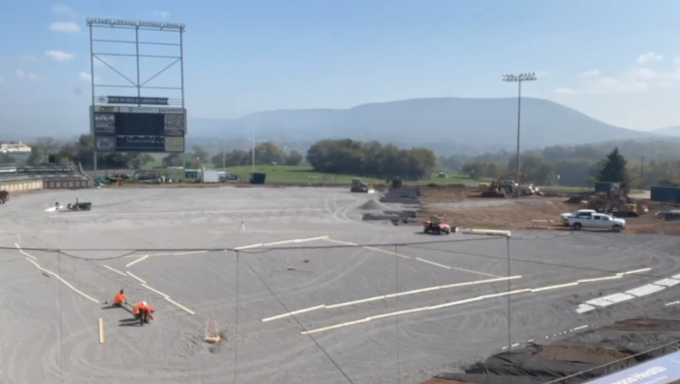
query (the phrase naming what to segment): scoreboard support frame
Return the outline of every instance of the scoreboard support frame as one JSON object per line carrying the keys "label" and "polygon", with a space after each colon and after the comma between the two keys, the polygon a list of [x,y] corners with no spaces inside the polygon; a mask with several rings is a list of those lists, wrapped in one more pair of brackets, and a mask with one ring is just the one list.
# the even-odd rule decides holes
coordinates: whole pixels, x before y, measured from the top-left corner
{"label": "scoreboard support frame", "polygon": [[[185,108],[184,75],[184,63],[183,36],[186,26],[181,23],[142,21],[98,18],[87,18],[86,23],[89,29],[90,47],[90,76],[92,100],[91,105],[96,106],[98,99],[106,99],[97,95],[98,88],[131,88],[136,89],[137,96],[135,106],[140,107],[146,104],[142,95],[142,89],[156,89],[170,91],[179,91],[180,95],[179,99],[168,98],[168,106]],[[111,56],[135,57],[136,61],[136,81],[129,79],[103,58]],[[157,58],[173,60],[171,63],[146,80],[142,81],[140,71],[140,62],[141,58]],[[125,85],[102,84],[97,82],[97,77],[95,73],[95,61],[107,67],[131,84]],[[180,67],[180,86],[147,86],[148,83],[178,63]],[[129,40],[96,39],[94,35],[94,28],[104,28],[134,31],[135,39]],[[135,54],[99,52],[95,51],[95,42],[111,44],[128,45],[135,44]],[[179,48],[179,55],[152,55],[140,54],[140,45],[174,46]],[[140,31],[177,34],[177,43],[140,41]],[[93,151],[94,175],[97,176],[97,152],[95,147]],[[92,115],[90,124],[94,124]],[[140,170],[141,168],[141,154],[140,152]],[[109,105],[114,103],[102,102]]]}

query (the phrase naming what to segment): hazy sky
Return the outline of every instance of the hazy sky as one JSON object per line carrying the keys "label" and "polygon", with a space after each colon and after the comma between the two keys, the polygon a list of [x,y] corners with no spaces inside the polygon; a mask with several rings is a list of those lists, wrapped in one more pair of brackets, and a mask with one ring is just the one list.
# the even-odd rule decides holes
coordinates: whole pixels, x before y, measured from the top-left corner
{"label": "hazy sky", "polygon": [[[184,37],[186,102],[190,117],[236,117],[259,110],[290,108],[346,108],[362,103],[424,97],[503,97],[516,95],[516,86],[501,81],[502,73],[536,72],[540,80],[526,84],[526,95],[551,99],[614,125],[646,130],[680,124],[678,101],[680,94],[680,0],[509,0],[199,0],[131,1],[69,0],[64,2],[4,0],[0,17],[0,112],[14,122],[49,118],[55,126],[87,124],[87,106],[91,103],[90,82],[89,31],[85,23],[86,16],[182,22],[188,26]],[[103,57],[117,70],[136,81],[135,58]],[[166,59],[141,59],[142,83],[173,61]],[[127,84],[121,77],[100,62],[93,73],[100,84]],[[147,85],[178,86],[180,81],[178,64]],[[95,29],[95,39],[134,39],[134,33]],[[96,43],[95,52],[134,52],[134,45]],[[142,41],[177,42],[178,35],[142,32]],[[141,53],[175,55],[176,48],[143,46]],[[133,95],[135,90],[103,88],[97,88],[96,95]],[[180,93],[148,89],[141,95],[180,98]]]}

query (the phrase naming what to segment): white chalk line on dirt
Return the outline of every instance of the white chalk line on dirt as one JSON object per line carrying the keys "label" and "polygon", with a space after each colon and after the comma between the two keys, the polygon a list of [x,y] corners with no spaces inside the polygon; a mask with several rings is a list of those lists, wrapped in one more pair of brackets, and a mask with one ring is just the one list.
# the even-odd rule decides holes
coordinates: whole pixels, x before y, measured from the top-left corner
{"label": "white chalk line on dirt", "polygon": [[34,260],[37,260],[37,257],[34,256],[27,253],[23,251],[17,243],[15,243],[15,247],[18,249],[21,254],[30,258]]}
{"label": "white chalk line on dirt", "polygon": [[170,298],[170,296],[148,285],[144,280],[126,270],[126,273],[137,280],[141,282],[141,286],[161,296],[165,300],[172,304],[189,313],[192,315],[195,315],[195,312],[180,304]]}
{"label": "white chalk line on dirt", "polygon": [[233,250],[241,250],[257,248],[262,248],[280,245],[291,244],[296,244],[315,241],[328,240],[330,236],[317,236],[319,237],[306,238],[302,238],[287,240],[273,242],[267,243],[259,243],[237,247]]}
{"label": "white chalk line on dirt", "polygon": [[[564,331],[551,335],[553,336],[549,335],[545,336],[545,339],[550,339],[551,337],[555,337],[564,335],[588,328],[591,325],[582,325],[577,327],[567,330],[569,331]],[[521,343],[515,343],[510,346],[510,349],[514,348],[519,347]],[[526,341],[526,344],[532,344],[536,341],[534,339],[530,339]],[[504,346],[499,350],[507,350],[509,346]]]}
{"label": "white chalk line on dirt", "polygon": [[102,265],[106,268],[114,272],[123,276],[127,277],[128,276],[124,273],[118,270],[107,265]]}
{"label": "white chalk line on dirt", "polygon": [[56,278],[60,281],[65,285],[75,292],[88,299],[98,304],[101,302],[84,293],[76,288],[61,277],[55,273],[46,269],[41,267],[37,262],[28,257],[29,255],[20,249],[21,254],[27,255],[26,260],[32,263],[37,269],[50,275]]}
{"label": "white chalk line on dirt", "polygon": [[[259,243],[237,247],[233,250],[241,250],[264,247],[268,247],[288,244],[309,242],[314,241],[327,240],[330,236],[320,236],[318,237],[308,238],[287,240],[268,243]],[[210,251],[204,250],[198,250],[194,251],[176,252],[156,253],[152,253],[144,256],[152,257],[171,256],[176,256],[191,255],[207,253]],[[128,255],[122,257],[124,258],[136,258],[141,256],[137,254],[135,255]],[[134,264],[135,262],[129,263],[126,267]]]}
{"label": "white chalk line on dirt", "polygon": [[[441,268],[480,275],[483,276],[497,278],[504,277],[498,275],[476,271],[457,267],[453,267],[438,263],[425,259],[416,256],[415,260],[421,262]],[[359,246],[369,250],[391,255],[406,259],[411,259],[411,256],[404,255],[397,253],[374,247],[368,246],[361,246],[355,243],[342,241],[328,238],[326,241],[341,244],[353,246]]]}
{"label": "white chalk line on dirt", "polygon": [[492,283],[523,278],[518,275],[516,276],[506,277],[491,279],[457,283],[446,285],[429,287],[420,289],[400,292],[396,293],[377,296],[363,299],[328,305],[321,305],[291,312],[263,319],[262,322],[266,322],[280,319],[299,314],[321,309],[334,309],[347,306],[357,305],[380,300],[422,293],[468,286]]}
{"label": "white chalk line on dirt", "polygon": [[386,318],[420,312],[450,307],[497,297],[505,296],[522,293],[530,292],[530,289],[521,289],[512,291],[486,295],[471,298],[443,304],[425,307],[422,307],[376,315],[353,321],[333,325],[306,331],[300,332],[301,335],[307,335],[340,328]]}
{"label": "white chalk line on dirt", "polygon": [[125,265],[126,268],[138,263],[148,258],[149,256],[150,255],[145,255],[141,257],[140,258]]}
{"label": "white chalk line on dirt", "polygon": [[[198,254],[207,253],[210,251],[204,250],[199,250],[195,251],[174,252],[158,253],[154,253],[146,255],[145,256],[153,257],[170,256],[176,256],[191,255]],[[140,257],[140,254],[134,254],[132,255],[128,255],[121,257],[124,258],[135,258]]]}
{"label": "white chalk line on dirt", "polygon": [[[563,288],[575,286],[581,284],[578,280],[575,282],[535,288],[526,288],[511,291],[479,296],[448,303],[438,305],[416,308],[376,315],[357,320],[301,332],[301,335],[311,334],[350,326],[384,318],[439,309],[485,300],[491,298],[524,293],[532,293],[541,292],[547,290]],[[604,277],[599,280],[608,280],[611,277]],[[588,279],[589,282],[598,281],[597,279]],[[621,276],[628,274],[624,272]]]}
{"label": "white chalk line on dirt", "polygon": [[128,271],[126,271],[126,275],[127,274],[131,277],[139,281],[140,283],[145,284],[147,282],[137,276]]}

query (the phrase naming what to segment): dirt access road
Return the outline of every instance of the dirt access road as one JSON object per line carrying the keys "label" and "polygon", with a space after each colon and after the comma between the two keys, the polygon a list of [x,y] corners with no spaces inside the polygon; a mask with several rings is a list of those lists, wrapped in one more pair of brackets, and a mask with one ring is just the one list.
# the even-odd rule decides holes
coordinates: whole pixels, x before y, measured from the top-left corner
{"label": "dirt access road", "polygon": [[[580,209],[579,205],[567,204],[568,196],[551,197],[537,196],[529,196],[517,198],[481,198],[479,190],[457,186],[439,186],[420,188],[420,195],[421,212],[415,221],[417,224],[433,215],[445,215],[451,226],[496,229],[525,229],[532,226],[532,220],[553,220],[555,224],[559,224],[560,214],[566,212],[571,212]],[[641,200],[650,207],[650,213],[634,218],[628,218],[625,233],[636,233],[680,235],[680,222],[668,222],[657,219],[654,215],[655,211],[673,209],[668,206],[646,200]],[[554,230],[567,230],[559,225]]]}

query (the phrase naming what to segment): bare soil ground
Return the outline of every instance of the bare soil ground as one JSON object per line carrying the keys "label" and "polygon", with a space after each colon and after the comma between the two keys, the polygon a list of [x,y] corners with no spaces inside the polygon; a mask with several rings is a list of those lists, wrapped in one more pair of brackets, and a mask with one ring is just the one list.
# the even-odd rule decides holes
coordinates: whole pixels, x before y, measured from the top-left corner
{"label": "bare soil ground", "polygon": [[[560,213],[569,212],[579,209],[579,205],[567,204],[568,196],[551,197],[537,196],[530,196],[515,198],[481,198],[479,190],[456,186],[442,187],[423,187],[420,191],[421,212],[414,222],[419,225],[421,221],[433,215],[445,215],[451,226],[496,229],[527,229],[533,226],[532,220],[552,220],[556,226],[552,230],[569,230],[559,225]],[[625,232],[634,233],[680,235],[680,222],[666,221],[659,220],[654,216],[654,212],[673,208],[661,204],[644,200],[643,202],[649,206],[650,212],[635,218],[628,218]]]}

